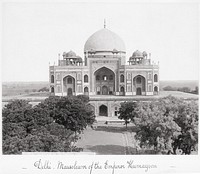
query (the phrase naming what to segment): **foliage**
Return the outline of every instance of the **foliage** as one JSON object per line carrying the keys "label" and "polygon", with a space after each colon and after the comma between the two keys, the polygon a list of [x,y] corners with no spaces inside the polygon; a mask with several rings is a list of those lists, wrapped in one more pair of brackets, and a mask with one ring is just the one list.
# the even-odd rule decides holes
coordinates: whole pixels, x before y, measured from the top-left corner
{"label": "foliage", "polygon": [[190,154],[193,148],[197,145],[198,141],[198,105],[194,102],[185,102],[182,100],[170,96],[157,100],[148,103],[144,102],[139,103],[135,109],[136,117],[134,120],[136,127],[136,139],[139,140],[141,147],[153,148],[158,152],[167,153],[171,153],[176,154],[177,150],[181,150],[181,154]]}
{"label": "foliage", "polygon": [[176,88],[171,86],[170,86],[163,87],[163,90],[166,91],[176,91],[178,89]]}
{"label": "foliage", "polygon": [[190,92],[194,94],[199,94],[199,90],[197,85],[193,91]]}
{"label": "foliage", "polygon": [[181,87],[183,88],[178,88],[177,91],[179,91],[188,93],[192,90],[188,87]]}
{"label": "foliage", "polygon": [[44,87],[40,89],[39,88],[38,92],[49,92],[49,89],[46,87]]}
{"label": "foliage", "polygon": [[135,112],[134,112],[136,105],[136,103],[134,102],[123,102],[123,104],[122,102],[118,112],[119,113],[119,117],[117,118],[124,120],[125,122],[126,127],[127,129],[127,124],[130,123],[130,119],[131,120],[133,121],[135,116]]}
{"label": "foliage", "polygon": [[2,117],[3,125],[2,129],[3,135],[3,154],[20,154],[23,152],[37,152],[76,151],[81,151],[73,145],[75,141],[76,143],[78,136],[73,132],[79,132],[85,128],[88,124],[92,124],[94,120],[94,113],[90,109],[90,105],[84,101],[76,97],[69,98],[65,97],[50,97],[34,107],[24,100],[15,100],[6,105],[5,106],[2,111]]}
{"label": "foliage", "polygon": [[83,97],[70,96],[72,97],[58,97],[54,96],[56,97],[50,97],[43,102],[42,105],[47,107],[45,108],[50,112],[50,116],[54,119],[56,123],[63,125],[64,125],[65,128],[75,132],[79,133],[85,129],[88,125],[92,125],[95,120],[95,116],[91,106],[88,102],[87,98],[82,96]]}
{"label": "foliage", "polygon": [[170,96],[168,96],[157,101],[145,102],[136,102],[138,103],[131,102],[127,102],[121,103],[121,107],[119,111],[120,115],[119,118],[125,120],[127,126],[129,119],[135,124],[136,135],[135,137],[141,147],[148,149],[153,149],[159,153],[163,153],[181,154],[190,154],[193,149],[197,148],[198,138],[198,106],[196,102],[192,101],[184,101],[180,99]]}
{"label": "foliage", "polygon": [[174,120],[181,128],[181,135],[179,135],[177,139],[174,141],[173,145],[174,153],[177,148],[182,150],[185,154],[190,154],[192,149],[196,150],[196,146],[198,142],[198,107],[197,103],[193,102],[185,103],[180,103],[178,106],[178,113]]}
{"label": "foliage", "polygon": [[179,91],[183,92],[188,93],[198,94],[198,86],[196,86],[194,90],[192,90],[188,87],[178,87],[180,88],[169,86],[163,87],[163,90],[166,91]]}
{"label": "foliage", "polygon": [[85,103],[88,103],[89,101],[89,96],[85,95],[78,95],[77,98],[81,100]]}

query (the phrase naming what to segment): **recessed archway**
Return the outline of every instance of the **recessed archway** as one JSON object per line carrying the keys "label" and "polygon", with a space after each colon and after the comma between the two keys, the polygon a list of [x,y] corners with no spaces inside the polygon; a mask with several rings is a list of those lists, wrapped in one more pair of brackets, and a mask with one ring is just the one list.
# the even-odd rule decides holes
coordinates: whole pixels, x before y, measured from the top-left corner
{"label": "recessed archway", "polygon": [[84,83],[87,83],[88,81],[88,75],[84,75]]}
{"label": "recessed archway", "polygon": [[[111,70],[109,68],[103,67],[99,69],[94,72],[95,80],[94,84],[95,84],[94,88],[97,95],[113,95],[115,91],[115,73]],[[98,89],[100,90],[97,90]]]}
{"label": "recessed archway", "polygon": [[142,91],[140,87],[139,86],[136,90],[136,95],[142,95]]}
{"label": "recessed archway", "polygon": [[72,96],[73,95],[72,88],[68,88],[67,92],[67,96]]}
{"label": "recessed archway", "polygon": [[138,75],[133,78],[133,83],[134,87],[136,90],[136,95],[143,95],[143,92],[146,92],[146,81],[145,77],[142,76],[142,75]]}
{"label": "recessed archway", "polygon": [[88,91],[89,93],[88,87],[85,87],[84,90],[84,95],[88,95],[89,94]]}
{"label": "recessed archway", "polygon": [[[63,78],[63,92],[67,93],[67,96],[68,94],[73,95],[73,91],[74,93],[75,91],[75,79],[71,76],[69,75]],[[71,89],[72,91],[72,92],[70,91]]]}
{"label": "recessed archway", "polygon": [[154,82],[158,82],[158,75],[156,73],[154,76]]}
{"label": "recessed archway", "polygon": [[122,73],[120,76],[120,82],[124,82],[124,75]]}
{"label": "recessed archway", "polygon": [[154,88],[155,93],[156,92],[158,92],[158,87],[156,85]]}
{"label": "recessed archway", "polygon": [[102,104],[99,108],[99,116],[108,116],[108,110],[107,106],[103,105]]}
{"label": "recessed archway", "polygon": [[51,83],[54,83],[54,75],[51,75]]}
{"label": "recessed archway", "polygon": [[107,86],[103,86],[102,89],[102,95],[108,95],[108,87]]}
{"label": "recessed archway", "polygon": [[125,90],[123,86],[121,86],[120,89],[120,95],[125,95]]}

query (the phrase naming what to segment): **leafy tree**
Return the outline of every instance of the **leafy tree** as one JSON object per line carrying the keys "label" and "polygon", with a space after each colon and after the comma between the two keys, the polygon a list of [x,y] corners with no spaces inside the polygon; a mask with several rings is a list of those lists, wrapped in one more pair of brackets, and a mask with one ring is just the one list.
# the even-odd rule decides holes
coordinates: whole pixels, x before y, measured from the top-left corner
{"label": "leafy tree", "polygon": [[181,151],[185,154],[190,154],[193,149],[197,151],[196,146],[198,142],[198,106],[196,102],[193,101],[188,103],[185,102],[178,105],[178,113],[174,120],[181,128],[181,136],[180,134],[176,140],[173,142],[174,153],[177,148],[183,150]]}
{"label": "leafy tree", "polygon": [[198,86],[196,86],[195,89],[196,94],[200,93],[199,92]]}
{"label": "leafy tree", "polygon": [[197,145],[198,141],[198,106],[196,102],[192,101],[186,101],[170,96],[168,96],[157,101],[145,102],[138,102],[137,104],[133,102],[125,102],[121,104],[120,113],[121,119],[130,120],[135,123],[136,136],[135,137],[139,143],[140,147],[144,147],[148,149],[153,149],[157,152],[162,153],[166,153],[179,154],[180,150],[182,154],[190,154],[193,148],[194,150]]}
{"label": "leafy tree", "polygon": [[135,112],[133,111],[135,111],[136,103],[134,102],[123,102],[123,104],[122,102],[118,112],[119,113],[119,117],[117,118],[124,120],[125,122],[126,127],[127,129],[127,124],[130,123],[131,119],[133,121],[135,116]]}
{"label": "leafy tree", "polygon": [[181,130],[178,126],[173,120],[173,113],[169,112],[166,117],[165,115],[164,117],[165,111],[161,104],[155,102],[147,103],[141,103],[143,102],[139,103],[137,108],[136,111],[138,116],[135,118],[136,132],[136,139],[139,140],[141,148],[142,147],[150,148],[152,147],[158,152],[164,152],[166,153],[173,150],[171,146],[170,143],[172,141],[172,137],[175,137],[179,135]]}
{"label": "leafy tree", "polygon": [[65,128],[75,132],[75,133],[78,132],[79,133],[85,129],[88,125],[92,125],[95,120],[95,116],[91,105],[87,102],[90,100],[88,100],[84,97],[78,97],[74,96],[68,97],[59,97],[55,96],[55,97],[52,96],[45,100],[42,104],[42,105],[47,106],[47,110],[50,112],[50,116],[54,119],[56,123],[63,125],[64,125]]}
{"label": "leafy tree", "polygon": [[74,142],[78,139],[71,130],[67,130],[64,126],[57,123],[55,121],[50,115],[49,111],[46,109],[47,107],[41,103],[41,104],[37,105],[34,107],[27,102],[29,101],[21,100],[15,100],[4,106],[2,113],[2,120],[3,124],[2,128],[3,136],[3,154],[20,154],[23,152],[39,152],[72,151],[77,151],[81,150],[77,148],[70,142]]}
{"label": "leafy tree", "polygon": [[181,87],[183,88],[178,88],[177,91],[179,91],[188,93],[192,90],[188,87]]}
{"label": "leafy tree", "polygon": [[85,95],[78,95],[77,98],[81,100],[85,103],[88,103],[89,101],[89,96]]}
{"label": "leafy tree", "polygon": [[49,88],[45,87],[44,87],[40,89],[39,88],[38,92],[49,92]]}
{"label": "leafy tree", "polygon": [[163,90],[166,91],[176,91],[177,89],[177,88],[169,86],[163,87]]}
{"label": "leafy tree", "polygon": [[191,91],[191,93],[196,94],[200,93],[199,92],[198,85],[197,87],[196,85],[195,90]]}

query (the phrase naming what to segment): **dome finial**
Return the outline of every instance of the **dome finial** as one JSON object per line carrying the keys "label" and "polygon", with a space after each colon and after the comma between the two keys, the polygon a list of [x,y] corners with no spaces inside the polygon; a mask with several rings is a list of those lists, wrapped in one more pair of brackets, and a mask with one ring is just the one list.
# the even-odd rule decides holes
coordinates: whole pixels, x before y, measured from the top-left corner
{"label": "dome finial", "polygon": [[106,19],[104,19],[104,28],[106,28]]}

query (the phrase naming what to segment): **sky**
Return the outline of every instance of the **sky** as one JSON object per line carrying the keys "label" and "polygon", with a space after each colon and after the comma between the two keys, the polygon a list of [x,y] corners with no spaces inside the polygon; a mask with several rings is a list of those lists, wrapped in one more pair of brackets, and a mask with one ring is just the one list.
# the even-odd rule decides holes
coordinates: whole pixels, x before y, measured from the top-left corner
{"label": "sky", "polygon": [[17,81],[22,81],[26,82],[33,81],[49,81],[49,61],[51,65],[58,62],[58,54],[72,50],[79,56],[84,57],[84,45],[88,38],[95,32],[103,28],[104,20],[106,18],[106,27],[120,36],[123,40],[126,46],[126,59],[127,61],[135,50],[145,51],[151,53],[151,57],[154,62],[159,62],[160,70],[160,80],[198,80],[199,76],[199,11],[197,3],[104,3],[91,2],[79,3],[58,3],[54,2],[50,3],[26,3],[22,2],[16,3],[3,3],[2,10],[3,15],[2,50],[2,82]]}

